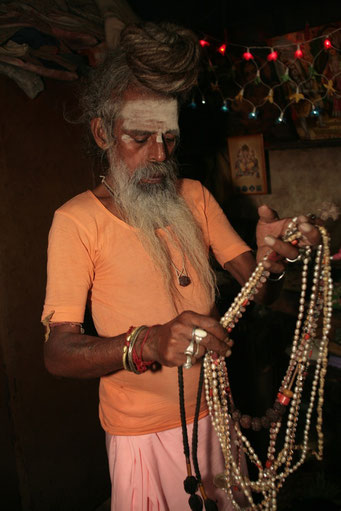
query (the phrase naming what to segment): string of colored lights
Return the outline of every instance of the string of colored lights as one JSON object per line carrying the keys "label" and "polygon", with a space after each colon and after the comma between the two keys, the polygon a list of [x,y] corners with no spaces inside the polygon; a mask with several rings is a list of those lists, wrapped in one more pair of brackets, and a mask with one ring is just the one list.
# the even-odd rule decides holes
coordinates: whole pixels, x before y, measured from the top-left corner
{"label": "string of colored lights", "polygon": [[[200,42],[211,78],[209,89],[219,95],[221,100],[221,109],[227,113],[231,105],[244,102],[249,108],[248,115],[249,119],[256,119],[262,107],[269,102],[278,112],[276,122],[281,123],[285,121],[285,114],[290,107],[304,101],[309,104],[309,116],[318,117],[323,109],[323,104],[326,99],[341,99],[341,26],[325,34],[302,41],[277,44],[270,46],[250,46],[234,43],[222,43],[209,36],[205,36]],[[235,72],[232,82],[238,92],[231,95],[221,86],[220,77],[223,68],[229,67],[235,69],[241,66],[243,62],[248,62],[252,70],[251,77],[243,82],[237,79]],[[264,93],[263,97],[256,102],[247,93],[249,86],[262,87]],[[266,68],[270,65],[275,66],[277,81],[273,81],[273,72],[270,82],[266,77]],[[319,69],[318,62],[321,57],[332,61],[333,65],[327,66],[323,69]],[[198,90],[201,104],[206,105],[208,92],[204,92],[198,85]],[[293,69],[299,60],[304,71],[303,75],[294,76]],[[195,108],[197,103],[194,95],[189,106]],[[214,54],[220,55],[220,62],[214,62]],[[311,43],[315,43],[315,54],[311,52]],[[337,115],[341,117],[341,102],[340,111]],[[283,95],[283,85],[286,89]],[[235,56],[237,50],[237,61]],[[231,58],[232,53],[235,60]]]}

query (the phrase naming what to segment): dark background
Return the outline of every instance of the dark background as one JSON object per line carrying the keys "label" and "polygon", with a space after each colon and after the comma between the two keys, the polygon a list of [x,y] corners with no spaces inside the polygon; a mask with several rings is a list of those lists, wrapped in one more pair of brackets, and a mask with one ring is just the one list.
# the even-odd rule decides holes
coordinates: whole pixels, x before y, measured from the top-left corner
{"label": "dark background", "polygon": [[144,20],[157,21],[167,20],[176,22],[193,29],[199,34],[208,34],[220,40],[250,44],[254,41],[294,31],[301,30],[308,24],[312,27],[341,19],[341,3],[337,1],[321,2],[304,1],[290,2],[267,2],[247,0],[243,1],[204,1],[200,0],[159,2],[155,0],[146,1],[133,0],[129,2],[134,11]]}

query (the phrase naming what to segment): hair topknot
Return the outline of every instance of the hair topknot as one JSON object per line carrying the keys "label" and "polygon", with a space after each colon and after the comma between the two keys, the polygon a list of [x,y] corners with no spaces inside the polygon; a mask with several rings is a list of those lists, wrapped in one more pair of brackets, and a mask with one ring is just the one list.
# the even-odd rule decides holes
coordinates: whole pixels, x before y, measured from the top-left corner
{"label": "hair topknot", "polygon": [[193,87],[197,81],[200,53],[200,47],[197,38],[194,33],[190,30],[171,23],[163,23],[157,24],[149,22],[129,25],[121,32],[120,46],[125,55],[126,61],[130,69],[137,81],[146,87],[156,92],[173,95],[186,95]]}

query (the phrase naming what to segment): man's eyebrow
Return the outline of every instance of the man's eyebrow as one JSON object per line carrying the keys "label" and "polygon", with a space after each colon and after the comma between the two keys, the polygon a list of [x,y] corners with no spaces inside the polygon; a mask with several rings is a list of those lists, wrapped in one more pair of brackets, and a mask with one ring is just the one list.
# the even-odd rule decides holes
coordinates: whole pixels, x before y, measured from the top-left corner
{"label": "man's eyebrow", "polygon": [[145,130],[129,129],[124,129],[125,132],[131,135],[142,136],[147,135],[151,135],[153,132]]}
{"label": "man's eyebrow", "polygon": [[168,130],[164,133],[167,134],[172,134],[178,136],[180,135],[180,130],[178,129],[174,129],[172,130]]}
{"label": "man's eyebrow", "polygon": [[[126,129],[124,129],[124,130],[125,132],[130,135],[137,136],[142,136],[151,135],[159,132],[158,131],[158,130],[149,131],[149,130]],[[177,129],[173,129],[175,130],[168,130],[164,132],[161,133],[166,134],[171,134],[177,136],[181,135],[180,134],[180,131]]]}

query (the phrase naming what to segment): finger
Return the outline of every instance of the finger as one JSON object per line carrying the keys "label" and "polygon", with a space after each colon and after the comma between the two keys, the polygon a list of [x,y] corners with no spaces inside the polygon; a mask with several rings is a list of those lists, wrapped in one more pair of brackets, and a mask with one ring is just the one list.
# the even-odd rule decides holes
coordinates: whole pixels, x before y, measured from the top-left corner
{"label": "finger", "polygon": [[266,245],[273,249],[276,253],[285,258],[294,259],[298,256],[298,250],[290,243],[285,242],[278,238],[276,238],[270,235],[267,235],[264,239]]}
{"label": "finger", "polygon": [[226,352],[230,349],[225,342],[221,340],[210,334],[201,342],[201,345],[205,347],[206,350],[208,350],[212,351],[216,353],[220,356],[225,356]]}
{"label": "finger", "polygon": [[259,220],[265,223],[270,223],[275,221],[279,219],[278,215],[276,211],[268,207],[267,205],[263,204],[258,209]]}
{"label": "finger", "polygon": [[282,273],[285,269],[285,265],[284,260],[282,257],[280,261],[279,259],[278,262],[271,261],[264,261],[263,264],[266,269],[267,270],[271,273],[277,274],[275,273]]}
{"label": "finger", "polygon": [[192,333],[194,328],[200,328],[204,330],[208,333],[222,341],[226,338],[226,331],[222,325],[215,319],[207,316],[202,315],[192,312],[183,313],[183,319],[187,324],[187,334],[189,339],[193,338],[192,337]]}
{"label": "finger", "polygon": [[225,343],[228,348],[232,348],[234,344],[234,341],[228,337],[226,337],[225,342]]}
{"label": "finger", "polygon": [[[267,260],[270,262],[277,262],[283,260],[283,257],[281,255],[274,251],[271,251],[269,255],[268,256]],[[270,267],[268,266],[264,266],[268,269]]]}
{"label": "finger", "polygon": [[317,245],[320,243],[321,239],[320,231],[314,226],[311,223],[307,222],[300,222],[302,223],[298,223],[298,228],[309,245]]}

